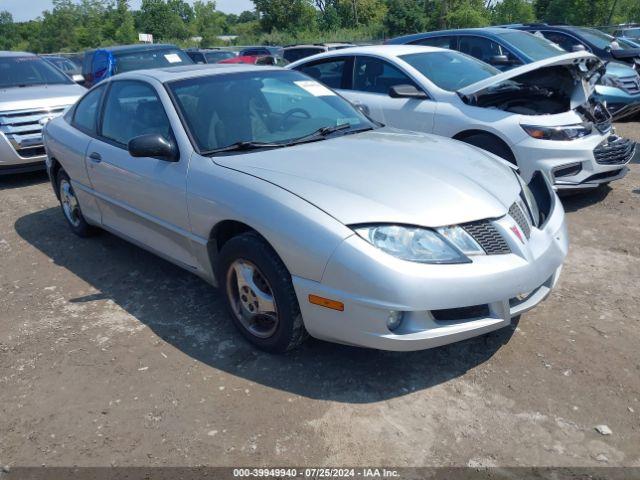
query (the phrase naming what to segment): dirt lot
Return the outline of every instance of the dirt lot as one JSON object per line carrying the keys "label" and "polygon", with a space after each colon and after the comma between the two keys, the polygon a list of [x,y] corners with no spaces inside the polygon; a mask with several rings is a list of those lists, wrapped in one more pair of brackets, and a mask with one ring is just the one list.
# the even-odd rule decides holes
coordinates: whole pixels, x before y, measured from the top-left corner
{"label": "dirt lot", "polygon": [[[545,303],[522,318],[518,326],[455,345],[411,354],[384,353],[313,341],[287,356],[272,356],[255,351],[234,331],[218,293],[199,279],[107,233],[88,241],[74,237],[66,227],[45,176],[32,175],[0,180],[0,465],[94,466],[113,465],[299,465],[472,465],[640,466],[640,167],[638,156],[630,174],[609,190],[565,199],[572,245],[559,287]],[[618,130],[640,141],[640,123],[621,124]],[[601,435],[593,427],[607,424],[613,434]]]}

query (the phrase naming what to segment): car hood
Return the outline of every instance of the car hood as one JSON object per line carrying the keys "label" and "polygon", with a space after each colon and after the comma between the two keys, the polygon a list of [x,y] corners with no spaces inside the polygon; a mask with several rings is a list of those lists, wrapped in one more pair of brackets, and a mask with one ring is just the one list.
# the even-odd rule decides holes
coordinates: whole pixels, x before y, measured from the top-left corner
{"label": "car hood", "polygon": [[502,217],[518,196],[520,188],[510,166],[503,161],[479,149],[448,138],[384,128],[378,130],[285,148],[213,158],[217,164],[255,176],[287,190],[313,204],[346,225],[370,223],[394,223],[435,227],[463,223],[481,219]]}
{"label": "car hood", "polygon": [[42,85],[19,88],[10,88],[0,89],[0,111],[49,108],[72,105],[87,90],[80,86],[75,84],[65,84],[63,85]]}
{"label": "car hood", "polygon": [[520,66],[485,79],[458,90],[459,94],[466,96],[474,95],[499,84],[505,81],[510,80],[527,73],[537,70],[550,67],[566,65],[576,65],[589,62],[595,64],[601,65],[602,61],[597,57],[590,53],[582,51],[564,54],[548,58]]}

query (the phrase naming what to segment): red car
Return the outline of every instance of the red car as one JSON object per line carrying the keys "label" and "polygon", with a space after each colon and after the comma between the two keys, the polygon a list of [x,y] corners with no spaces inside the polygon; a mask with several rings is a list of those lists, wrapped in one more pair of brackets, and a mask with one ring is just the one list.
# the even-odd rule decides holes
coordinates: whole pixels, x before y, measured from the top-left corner
{"label": "red car", "polygon": [[284,58],[279,56],[263,55],[257,55],[255,56],[239,56],[222,60],[217,63],[226,64],[241,64],[264,65],[268,65],[283,66],[289,63]]}

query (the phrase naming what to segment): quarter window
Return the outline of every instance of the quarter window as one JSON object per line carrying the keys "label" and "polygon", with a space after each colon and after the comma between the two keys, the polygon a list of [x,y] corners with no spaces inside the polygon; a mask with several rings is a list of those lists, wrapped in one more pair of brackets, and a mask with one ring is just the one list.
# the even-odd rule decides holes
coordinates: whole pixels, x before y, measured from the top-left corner
{"label": "quarter window", "polygon": [[332,88],[337,89],[342,88],[344,73],[349,57],[342,57],[335,59],[301,66],[297,70],[302,72]]}
{"label": "quarter window", "polygon": [[409,77],[397,68],[386,61],[370,57],[356,57],[354,75],[353,90],[372,93],[388,94],[390,88],[399,85],[410,85],[419,88]]}
{"label": "quarter window", "polygon": [[572,52],[574,47],[574,46],[581,45],[578,41],[570,36],[557,32],[538,32],[541,34],[547,39],[552,42],[556,44],[568,52]]}
{"label": "quarter window", "polygon": [[95,134],[97,127],[97,116],[100,103],[105,87],[101,86],[86,94],[86,95],[78,104],[75,110],[73,120],[73,124],[78,128],[85,131],[90,134]]}
{"label": "quarter window", "polygon": [[163,106],[154,89],[146,83],[129,81],[118,81],[113,83],[108,95],[104,110],[102,129],[102,136],[118,144],[127,145],[130,140],[136,137],[147,134],[159,134],[168,139],[171,138],[171,131],[170,124]]}

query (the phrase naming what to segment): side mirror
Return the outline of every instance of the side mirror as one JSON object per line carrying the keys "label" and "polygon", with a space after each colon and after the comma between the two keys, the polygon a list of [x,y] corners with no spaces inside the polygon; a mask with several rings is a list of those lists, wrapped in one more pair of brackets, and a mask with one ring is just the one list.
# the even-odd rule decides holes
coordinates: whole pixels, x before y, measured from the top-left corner
{"label": "side mirror", "polygon": [[388,93],[391,98],[397,98],[420,99],[426,99],[428,98],[427,94],[412,85],[397,85],[390,88]]}
{"label": "side mirror", "polygon": [[179,152],[177,146],[172,142],[168,140],[163,136],[158,134],[148,134],[136,137],[130,140],[128,144],[128,150],[131,156],[136,157],[148,157],[169,162],[177,162],[179,159]]}
{"label": "side mirror", "polygon": [[507,65],[511,63],[510,58],[506,55],[496,55],[492,57],[491,58],[489,62],[492,65]]}
{"label": "side mirror", "polygon": [[572,52],[581,52],[586,51],[586,49],[584,45],[580,44],[576,44],[572,46]]}

